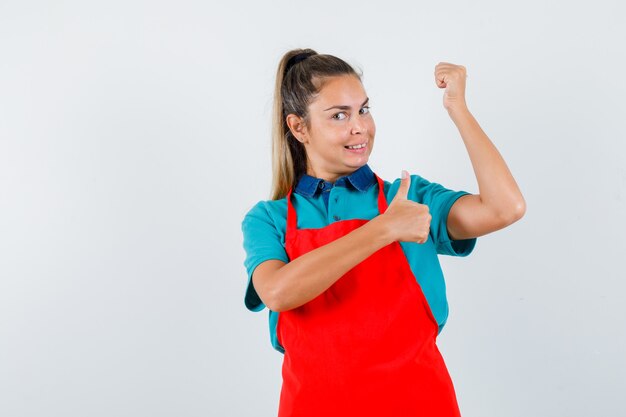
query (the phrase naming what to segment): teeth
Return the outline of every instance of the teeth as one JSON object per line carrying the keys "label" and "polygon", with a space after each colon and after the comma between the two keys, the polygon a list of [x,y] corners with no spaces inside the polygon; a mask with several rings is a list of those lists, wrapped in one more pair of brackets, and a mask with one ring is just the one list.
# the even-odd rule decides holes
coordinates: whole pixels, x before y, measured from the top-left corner
{"label": "teeth", "polygon": [[352,149],[359,149],[365,147],[365,144],[359,144],[361,145],[347,146],[347,148]]}

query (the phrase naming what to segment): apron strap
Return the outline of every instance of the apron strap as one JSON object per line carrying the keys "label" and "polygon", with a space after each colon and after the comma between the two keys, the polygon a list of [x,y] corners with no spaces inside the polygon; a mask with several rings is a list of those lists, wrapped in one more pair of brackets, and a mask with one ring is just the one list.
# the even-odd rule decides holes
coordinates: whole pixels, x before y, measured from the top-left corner
{"label": "apron strap", "polygon": [[288,208],[287,217],[287,228],[288,232],[292,232],[296,230],[297,221],[296,212],[291,202],[292,188],[291,186],[286,197],[287,201],[287,210]]}
{"label": "apron strap", "polygon": [[384,185],[383,181],[378,175],[374,174],[378,183],[379,188],[378,195],[378,204],[379,214],[383,214],[386,210],[388,206],[386,200],[384,193]]}

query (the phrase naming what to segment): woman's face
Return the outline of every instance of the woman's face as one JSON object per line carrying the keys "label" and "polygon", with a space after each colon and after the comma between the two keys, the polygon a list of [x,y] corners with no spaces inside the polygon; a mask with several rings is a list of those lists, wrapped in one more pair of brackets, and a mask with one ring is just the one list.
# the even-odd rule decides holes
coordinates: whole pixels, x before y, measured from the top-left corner
{"label": "woman's face", "polygon": [[[361,82],[355,75],[342,75],[326,79],[321,90],[315,99],[309,104],[309,126],[302,125],[298,139],[304,144],[307,155],[307,173],[311,175],[334,183],[339,177],[350,174],[360,167],[366,164],[373,147],[375,132],[375,123],[369,111],[368,98]],[[357,146],[361,148],[351,149],[347,147]]]}

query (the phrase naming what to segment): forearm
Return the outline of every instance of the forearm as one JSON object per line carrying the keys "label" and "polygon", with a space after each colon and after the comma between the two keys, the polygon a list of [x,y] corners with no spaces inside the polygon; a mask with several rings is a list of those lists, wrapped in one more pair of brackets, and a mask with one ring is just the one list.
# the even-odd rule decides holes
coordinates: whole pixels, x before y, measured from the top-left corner
{"label": "forearm", "polygon": [[457,127],[464,142],[470,158],[477,181],[481,200],[495,215],[505,218],[516,217],[525,210],[525,202],[517,184],[501,155],[470,112],[466,106],[460,106],[448,110],[450,116]]}
{"label": "forearm", "polygon": [[393,241],[380,216],[378,216],[357,229],[330,243],[315,249],[289,262],[279,269],[274,278],[275,285],[274,290],[275,308],[279,311],[289,310],[302,305],[316,297],[327,289],[346,273],[378,250],[389,244]]}

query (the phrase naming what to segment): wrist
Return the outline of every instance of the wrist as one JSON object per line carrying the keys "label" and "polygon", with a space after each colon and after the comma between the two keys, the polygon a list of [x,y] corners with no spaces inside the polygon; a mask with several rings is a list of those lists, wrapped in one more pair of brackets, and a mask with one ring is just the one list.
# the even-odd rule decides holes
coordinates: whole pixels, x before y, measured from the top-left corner
{"label": "wrist", "polygon": [[464,121],[473,117],[467,106],[463,105],[459,105],[448,108],[448,113],[453,122],[458,125]]}
{"label": "wrist", "polygon": [[456,114],[469,112],[468,106],[467,105],[465,101],[461,101],[455,102],[449,105],[446,109],[447,110],[449,114]]}
{"label": "wrist", "polygon": [[396,240],[394,236],[390,227],[383,214],[372,219],[369,223],[373,231],[373,235],[381,247],[387,246]]}

